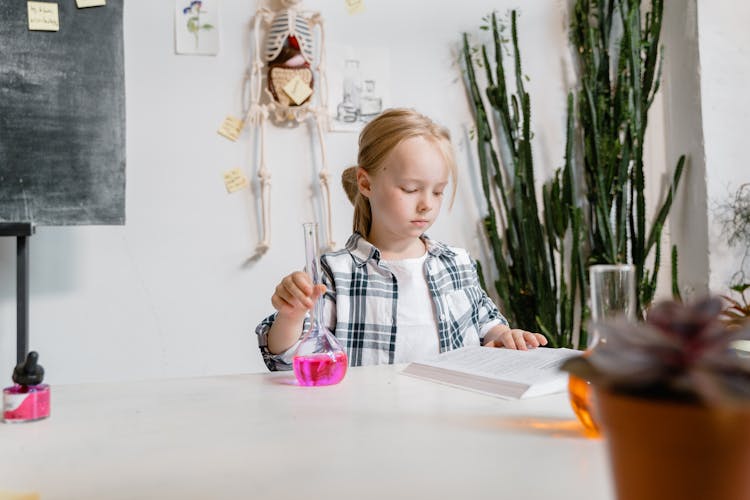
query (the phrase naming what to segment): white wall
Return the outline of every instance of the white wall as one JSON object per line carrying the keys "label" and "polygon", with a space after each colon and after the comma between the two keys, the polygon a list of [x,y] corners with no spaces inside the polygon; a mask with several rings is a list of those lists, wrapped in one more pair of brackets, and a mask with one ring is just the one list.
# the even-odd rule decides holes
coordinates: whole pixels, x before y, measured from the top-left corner
{"label": "white wall", "polygon": [[[729,248],[717,218],[717,206],[725,203],[741,184],[750,182],[750,170],[745,166],[746,122],[750,112],[750,97],[745,89],[750,78],[750,35],[743,23],[750,15],[750,4],[734,2],[711,2],[704,0],[687,0],[683,2],[665,2],[662,39],[665,49],[662,92],[663,108],[663,126],[650,118],[649,139],[663,140],[666,172],[670,172],[680,154],[686,154],[688,159],[679,191],[671,213],[669,230],[672,242],[678,245],[680,261],[679,269],[680,287],[684,297],[691,298],[707,293],[727,294],[733,275],[742,268],[743,248]],[[662,283],[661,296],[669,295],[668,283]],[[658,169],[657,157],[649,172],[654,175]],[[744,266],[745,273],[750,277],[750,260]],[[663,269],[670,264],[666,254],[662,260]]]}
{"label": "white wall", "polygon": [[[686,156],[685,167],[670,215],[669,229],[671,234],[671,242],[662,246],[662,268],[668,272],[670,265],[671,243],[677,246],[679,263],[678,272],[681,293],[687,300],[707,293],[709,273],[706,196],[706,163],[702,122],[701,87],[701,58],[699,54],[699,35],[696,4],[695,0],[688,0],[680,3],[665,2],[662,38],[664,49],[664,59],[662,88],[664,104],[664,126],[661,132],[665,145],[665,159],[670,177],[681,154]],[[671,296],[671,288],[667,288],[667,296]]]}
{"label": "white wall", "polygon": [[[698,0],[698,27],[700,35],[701,87],[707,178],[710,252],[710,287],[712,291],[726,294],[733,274],[740,269],[742,253],[741,248],[729,248],[716,218],[716,206],[727,201],[741,184],[750,182],[747,147],[748,118],[750,114],[750,95],[746,89],[750,80],[750,33],[747,29],[747,21],[750,17],[750,3],[738,2]],[[750,262],[746,262],[744,271],[750,277]]]}
{"label": "white wall", "polygon": [[[301,223],[313,209],[315,174],[308,130],[304,127],[292,130],[271,129],[267,136],[268,162],[273,172],[272,212],[274,231],[271,251],[256,263],[247,262],[258,240],[257,205],[249,190],[227,196],[220,174],[239,165],[251,175],[252,139],[246,132],[236,145],[215,134],[224,116],[240,112],[242,85],[249,57],[249,23],[257,4],[252,0],[224,0],[221,15],[221,51],[217,57],[176,56],[173,52],[173,3],[169,1],[128,0],[125,5],[125,63],[127,102],[127,224],[123,227],[88,227],[40,228],[31,239],[31,347],[39,351],[51,383],[174,377],[264,370],[252,328],[271,310],[269,298],[279,277],[303,265]],[[429,232],[433,236],[467,248],[480,256],[477,171],[464,139],[472,121],[455,57],[462,31],[478,33],[482,16],[494,9],[500,12],[519,6],[521,47],[533,105],[535,161],[541,172],[550,172],[563,162],[567,47],[563,0],[512,1],[488,0],[444,4],[428,0],[368,0],[364,14],[349,16],[342,1],[306,0],[306,6],[324,14],[328,43],[387,47],[390,52],[392,105],[413,107],[451,128],[461,169],[456,205]],[[0,241],[0,381],[7,385],[15,357],[15,242],[6,237]],[[350,230],[351,208],[337,182],[341,171],[356,160],[356,135],[342,134],[328,136],[329,165],[336,181],[333,189],[335,240],[342,246]]]}

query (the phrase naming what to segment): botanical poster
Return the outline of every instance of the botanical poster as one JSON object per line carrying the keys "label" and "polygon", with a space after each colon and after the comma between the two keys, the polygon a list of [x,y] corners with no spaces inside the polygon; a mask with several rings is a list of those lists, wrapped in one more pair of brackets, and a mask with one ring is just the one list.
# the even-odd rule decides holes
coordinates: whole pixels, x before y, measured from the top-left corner
{"label": "botanical poster", "polygon": [[219,48],[218,12],[219,6],[219,0],[175,0],[175,50],[176,54],[197,55],[217,55]]}

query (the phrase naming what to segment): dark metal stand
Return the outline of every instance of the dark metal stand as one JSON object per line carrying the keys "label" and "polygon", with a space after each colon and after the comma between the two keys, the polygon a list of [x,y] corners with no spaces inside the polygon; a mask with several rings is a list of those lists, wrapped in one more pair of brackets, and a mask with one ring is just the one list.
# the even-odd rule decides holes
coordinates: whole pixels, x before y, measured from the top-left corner
{"label": "dark metal stand", "polygon": [[17,362],[20,363],[24,361],[28,352],[29,338],[28,332],[29,320],[29,251],[28,238],[35,233],[35,225],[30,222],[0,222],[0,236],[15,236],[17,240],[17,284],[16,288],[17,296]]}

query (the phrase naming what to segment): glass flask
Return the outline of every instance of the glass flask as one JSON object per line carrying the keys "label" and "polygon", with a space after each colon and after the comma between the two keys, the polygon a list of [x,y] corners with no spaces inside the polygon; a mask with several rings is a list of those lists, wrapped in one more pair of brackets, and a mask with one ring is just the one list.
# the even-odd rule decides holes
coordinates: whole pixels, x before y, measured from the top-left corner
{"label": "glass flask", "polygon": [[[589,341],[584,356],[594,349],[599,342],[607,342],[595,328],[596,322],[619,316],[624,316],[629,319],[634,319],[636,314],[635,277],[635,269],[633,265],[619,264],[613,265],[595,265],[590,267],[590,302],[591,318],[594,328],[589,333]],[[594,410],[593,392],[589,381],[570,375],[568,389],[571,406],[579,421],[583,425],[585,434],[590,437],[599,437],[601,433],[595,419]]]}
{"label": "glass flask", "polygon": [[[325,299],[322,294],[315,302],[313,309],[310,315],[309,328],[302,337],[293,357],[293,367],[295,375],[300,385],[305,386],[319,386],[336,384],[342,380],[346,373],[348,364],[348,359],[345,351],[339,342],[326,326],[322,318]],[[314,285],[321,284],[318,259],[318,252],[317,223],[303,223],[305,247],[306,269]]]}

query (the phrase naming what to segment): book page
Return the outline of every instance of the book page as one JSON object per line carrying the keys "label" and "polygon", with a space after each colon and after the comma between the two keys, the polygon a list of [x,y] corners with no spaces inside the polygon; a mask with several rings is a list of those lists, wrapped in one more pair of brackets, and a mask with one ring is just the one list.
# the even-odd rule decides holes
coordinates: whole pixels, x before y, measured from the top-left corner
{"label": "book page", "polygon": [[442,354],[432,360],[415,363],[455,371],[502,380],[531,385],[555,378],[565,377],[565,373],[559,371],[559,367],[565,359],[583,354],[577,350],[561,348],[540,348],[522,351],[508,349],[473,346],[450,351]]}

